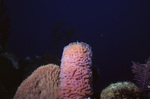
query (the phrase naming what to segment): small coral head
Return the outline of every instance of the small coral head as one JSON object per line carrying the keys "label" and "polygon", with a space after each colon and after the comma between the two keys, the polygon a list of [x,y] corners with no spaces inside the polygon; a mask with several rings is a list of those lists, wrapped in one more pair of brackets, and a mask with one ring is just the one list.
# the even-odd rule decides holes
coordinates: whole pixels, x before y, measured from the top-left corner
{"label": "small coral head", "polygon": [[88,44],[81,42],[82,43],[76,42],[74,43],[72,43],[65,47],[63,53],[61,61],[61,71],[60,76],[61,80],[60,89],[59,97],[62,99],[73,98],[78,99],[82,98],[81,99],[90,97],[92,94],[92,69],[91,71],[92,60],[91,62],[92,54],[91,48]]}

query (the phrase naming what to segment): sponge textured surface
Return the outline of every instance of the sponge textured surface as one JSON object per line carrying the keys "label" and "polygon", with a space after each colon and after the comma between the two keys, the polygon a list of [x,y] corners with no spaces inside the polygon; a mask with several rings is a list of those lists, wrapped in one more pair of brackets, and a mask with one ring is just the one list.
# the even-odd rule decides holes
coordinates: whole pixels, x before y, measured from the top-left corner
{"label": "sponge textured surface", "polygon": [[91,49],[89,45],[85,43],[81,43],[77,42],[76,43],[72,43],[65,47],[63,53],[61,61],[61,69],[60,76],[61,80],[60,87],[59,98],[62,99],[81,99],[90,97],[92,94],[92,72],[91,68],[92,60],[91,62],[92,53]]}
{"label": "sponge textured surface", "polygon": [[18,89],[14,97],[14,99],[58,99],[58,93],[59,89],[60,81],[59,77],[60,69],[57,65],[51,64],[47,64],[49,65],[42,66],[40,67],[31,74],[33,75],[29,76],[26,80],[25,79]]}

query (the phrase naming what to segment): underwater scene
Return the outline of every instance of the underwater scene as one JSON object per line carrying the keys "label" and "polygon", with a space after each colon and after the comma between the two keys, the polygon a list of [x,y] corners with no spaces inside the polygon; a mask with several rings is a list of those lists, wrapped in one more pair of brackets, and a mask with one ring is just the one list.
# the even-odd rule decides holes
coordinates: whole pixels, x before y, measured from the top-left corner
{"label": "underwater scene", "polygon": [[16,0],[0,0],[0,99],[150,99],[150,5],[149,0],[94,0],[88,0],[85,1],[81,0]]}

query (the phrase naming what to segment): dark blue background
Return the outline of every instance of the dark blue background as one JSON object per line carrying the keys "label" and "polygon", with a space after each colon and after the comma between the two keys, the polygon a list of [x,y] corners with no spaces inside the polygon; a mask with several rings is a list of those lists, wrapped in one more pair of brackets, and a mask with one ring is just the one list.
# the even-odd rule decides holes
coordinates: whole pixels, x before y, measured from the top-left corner
{"label": "dark blue background", "polygon": [[[51,36],[51,32],[56,23],[62,20],[67,20],[65,27],[70,28],[74,26],[77,28],[76,33],[77,34],[83,33],[83,36],[77,41],[82,41],[87,43],[92,46],[93,54],[93,65],[99,68],[100,78],[99,87],[103,88],[112,82],[132,80],[132,76],[131,71],[132,61],[136,61],[138,62],[145,63],[145,61],[150,55],[150,4],[149,0],[5,0],[6,4],[8,8],[7,11],[11,19],[10,38],[9,36],[8,44],[9,50],[15,54],[19,57],[24,57],[34,55],[42,55],[46,51],[50,51],[55,54],[55,48],[49,46],[53,41]],[[60,54],[63,50],[62,46]],[[61,54],[57,55],[61,57]]]}

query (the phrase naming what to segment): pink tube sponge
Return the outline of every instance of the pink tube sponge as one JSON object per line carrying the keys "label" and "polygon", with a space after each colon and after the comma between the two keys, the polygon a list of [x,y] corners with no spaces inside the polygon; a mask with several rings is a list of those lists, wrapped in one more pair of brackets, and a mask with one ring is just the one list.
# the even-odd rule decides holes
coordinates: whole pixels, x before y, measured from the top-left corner
{"label": "pink tube sponge", "polygon": [[60,76],[61,80],[60,87],[59,98],[62,99],[80,99],[87,98],[91,96],[93,92],[92,91],[92,69],[91,71],[92,60],[91,62],[92,52],[90,46],[88,44],[81,42],[82,43],[76,42],[70,44],[64,48],[63,55],[61,61],[61,69]]}

